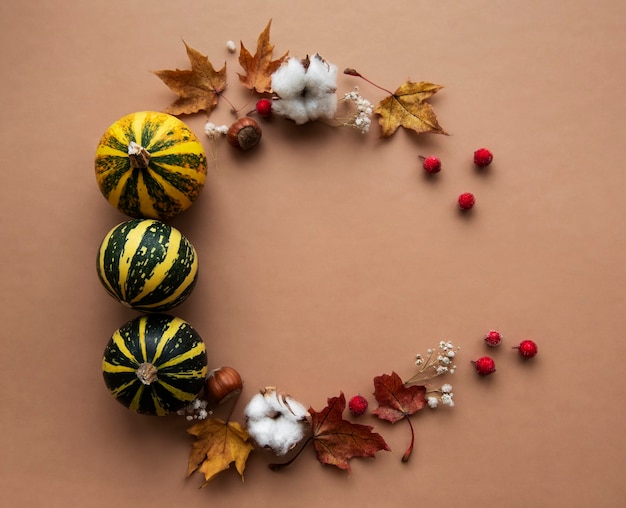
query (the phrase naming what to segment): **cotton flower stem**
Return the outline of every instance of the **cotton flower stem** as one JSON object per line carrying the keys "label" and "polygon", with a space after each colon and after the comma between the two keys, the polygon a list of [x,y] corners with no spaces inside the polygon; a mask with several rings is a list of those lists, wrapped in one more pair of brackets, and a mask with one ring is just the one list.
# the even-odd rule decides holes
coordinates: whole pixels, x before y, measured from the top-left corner
{"label": "cotton flower stem", "polygon": [[390,95],[394,95],[394,93],[387,89],[373,82],[364,76],[354,69],[350,68],[346,68],[344,71],[344,74],[361,78],[362,79],[371,85],[389,94]]}
{"label": "cotton flower stem", "polygon": [[402,462],[406,463],[407,462],[408,462],[413,450],[414,446],[414,429],[410,419],[407,414],[405,417],[410,427],[411,433],[411,441],[409,446],[405,452],[402,458]]}
{"label": "cotton flower stem", "polygon": [[309,443],[313,440],[313,436],[309,436],[301,447],[295,455],[291,459],[284,463],[273,463],[268,465],[269,469],[273,471],[277,471],[283,468],[288,466],[297,459]]}

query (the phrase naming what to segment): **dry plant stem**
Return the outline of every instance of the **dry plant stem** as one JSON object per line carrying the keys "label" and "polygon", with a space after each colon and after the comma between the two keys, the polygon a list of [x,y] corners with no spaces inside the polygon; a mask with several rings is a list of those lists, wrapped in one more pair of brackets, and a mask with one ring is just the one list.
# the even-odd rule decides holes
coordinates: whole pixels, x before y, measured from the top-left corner
{"label": "dry plant stem", "polygon": [[232,400],[230,410],[228,413],[228,415],[225,420],[225,423],[228,424],[234,412],[235,407],[241,395],[242,391],[240,389],[232,398]]}
{"label": "dry plant stem", "polygon": [[282,463],[273,463],[268,465],[268,468],[273,471],[277,471],[283,468],[288,466],[296,460],[309,443],[313,440],[313,436],[309,436],[301,447],[295,455],[291,459],[286,462]]}
{"label": "dry plant stem", "polygon": [[414,446],[414,429],[410,419],[407,414],[405,417],[410,427],[411,431],[411,441],[409,446],[405,452],[402,458],[402,462],[407,463],[412,453]]}
{"label": "dry plant stem", "polygon": [[237,118],[239,117],[239,113],[240,109],[238,110],[233,104],[223,93],[219,92],[214,92],[217,96],[223,99],[230,105],[231,109],[231,113]]}
{"label": "dry plant stem", "polygon": [[430,351],[428,356],[424,362],[423,367],[413,376],[404,382],[404,385],[408,386],[408,385],[421,383],[429,380],[438,375],[436,371],[434,375],[430,375],[427,372],[428,369],[434,369],[434,365],[431,361],[434,353],[434,351]]}
{"label": "dry plant stem", "polygon": [[344,70],[344,74],[345,74],[361,78],[362,79],[371,85],[389,94],[390,95],[394,95],[394,93],[387,89],[373,82],[364,76],[354,69],[350,68],[348,68]]}

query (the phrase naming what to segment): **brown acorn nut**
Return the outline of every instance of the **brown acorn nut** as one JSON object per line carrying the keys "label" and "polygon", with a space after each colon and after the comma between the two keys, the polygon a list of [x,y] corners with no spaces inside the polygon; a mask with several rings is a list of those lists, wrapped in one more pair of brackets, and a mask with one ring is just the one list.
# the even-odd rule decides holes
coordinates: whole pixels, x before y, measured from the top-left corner
{"label": "brown acorn nut", "polygon": [[211,400],[216,404],[220,404],[232,397],[240,394],[243,387],[243,382],[241,376],[234,368],[225,366],[213,370],[208,374],[206,383],[207,393]]}
{"label": "brown acorn nut", "polygon": [[227,140],[231,145],[244,151],[252,148],[258,144],[262,135],[262,130],[256,121],[249,117],[242,117],[233,123],[229,128],[227,132]]}

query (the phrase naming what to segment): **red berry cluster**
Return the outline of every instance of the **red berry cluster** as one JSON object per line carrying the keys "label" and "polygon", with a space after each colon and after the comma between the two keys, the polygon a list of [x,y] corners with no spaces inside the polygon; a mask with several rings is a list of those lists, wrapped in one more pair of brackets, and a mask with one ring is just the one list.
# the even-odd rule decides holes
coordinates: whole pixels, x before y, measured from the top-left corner
{"label": "red berry cluster", "polygon": [[[472,362],[478,374],[483,376],[492,374],[496,369],[494,360],[488,356],[484,356]],[[513,349],[517,349],[520,356],[525,359],[529,359],[533,357],[537,354],[538,350],[537,344],[531,340],[527,339],[520,342],[519,345],[513,347]],[[484,340],[489,347],[494,347],[498,346],[502,343],[503,337],[499,331],[495,330],[491,330],[485,335]]]}
{"label": "red berry cluster", "polygon": [[[422,166],[425,172],[429,175],[433,175],[439,173],[442,168],[442,164],[440,158],[434,155],[427,156],[427,157],[420,155],[419,158],[422,162]],[[480,148],[474,152],[473,160],[475,165],[480,168],[483,168],[491,164],[493,157],[491,151],[486,148]],[[466,192],[459,195],[458,200],[458,205],[461,210],[466,211],[472,209],[475,203],[475,197],[471,192]]]}

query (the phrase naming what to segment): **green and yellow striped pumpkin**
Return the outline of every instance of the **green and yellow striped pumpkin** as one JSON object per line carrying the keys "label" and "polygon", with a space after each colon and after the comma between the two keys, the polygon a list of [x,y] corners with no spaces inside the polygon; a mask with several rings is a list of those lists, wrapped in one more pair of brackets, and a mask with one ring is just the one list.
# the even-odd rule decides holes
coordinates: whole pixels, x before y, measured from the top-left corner
{"label": "green and yellow striped pumpkin", "polygon": [[162,220],[170,218],[187,209],[196,199],[204,186],[207,170],[207,160],[203,147],[194,133],[178,118],[164,113],[145,111],[130,114],[114,122],[105,132],[96,148],[95,165],[96,179],[102,193],[109,202],[123,213],[134,218],[154,218]]}
{"label": "green and yellow striped pumpkin", "polygon": [[104,381],[111,394],[123,405],[141,414],[162,416],[178,411],[194,400],[204,387],[207,373],[207,358],[205,345],[199,335],[190,324],[179,318],[161,314],[140,315],[115,331],[105,349],[102,365]]}
{"label": "green and yellow striped pumpkin", "polygon": [[140,311],[149,312],[161,312],[169,310],[183,302],[189,295],[195,286],[198,270],[198,261],[195,249],[179,230],[154,219],[132,219],[115,226],[104,238],[99,249],[97,259],[97,273],[102,284],[108,293],[124,305]]}

